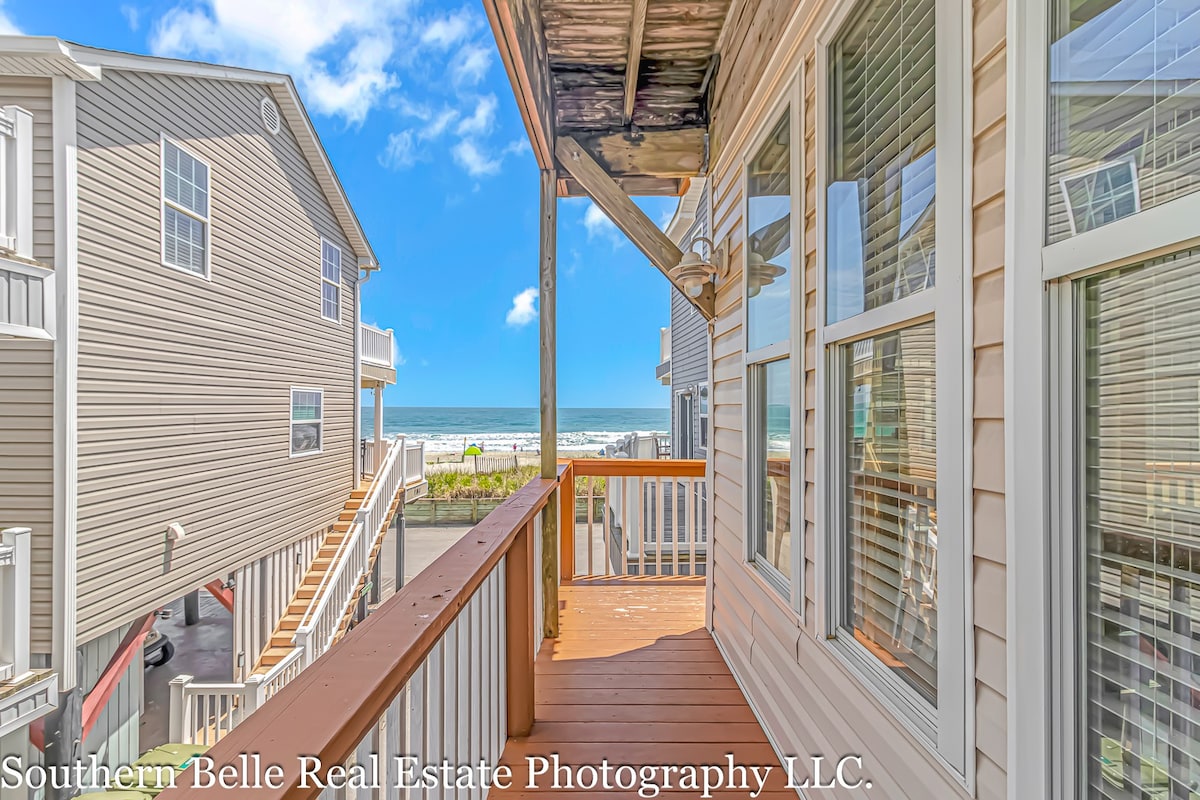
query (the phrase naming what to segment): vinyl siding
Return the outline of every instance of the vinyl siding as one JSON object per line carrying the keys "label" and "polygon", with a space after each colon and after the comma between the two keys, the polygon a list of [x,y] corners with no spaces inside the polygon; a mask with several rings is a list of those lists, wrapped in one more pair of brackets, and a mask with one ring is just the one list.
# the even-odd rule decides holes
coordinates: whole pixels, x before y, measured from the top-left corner
{"label": "vinyl siding", "polygon": [[[712,169],[713,239],[731,252],[731,278],[718,282],[712,351],[714,446],[711,462],[715,512],[712,623],[716,638],[770,736],[783,755],[860,753],[874,782],[871,796],[901,799],[921,797],[967,798],[967,790],[826,644],[820,626],[825,565],[816,563],[817,544],[830,532],[815,525],[817,497],[826,487],[817,485],[816,373],[817,277],[817,203],[824,194],[817,185],[817,95],[814,35],[834,3],[804,4],[803,41],[783,41],[781,36],[798,4],[743,0],[732,9],[716,83],[713,125],[717,156]],[[765,115],[791,86],[786,80],[803,61],[803,133],[792,137],[803,145],[803,176],[797,189],[803,195],[803,423],[804,431],[803,480],[804,620],[745,563],[743,387],[743,271],[745,254],[743,166],[751,139],[770,122]],[[975,514],[977,534],[975,587],[978,667],[976,673],[977,796],[1002,797],[1005,792],[1003,746],[1005,737],[1003,583],[1003,515],[996,516],[997,483],[991,476],[1003,474],[994,462],[1001,442],[988,430],[976,433],[976,481],[986,481],[986,491],[975,490]],[[766,42],[787,55],[781,68],[766,69],[772,53],[746,46],[747,41]],[[976,379],[976,401],[989,410],[1000,393],[990,386],[982,389]],[[985,246],[991,264],[1003,250],[1002,240],[977,238],[976,247]],[[758,80],[771,87],[769,95],[751,99]],[[829,789],[822,796],[852,798],[858,792]],[[977,121],[988,113],[986,104],[976,109]],[[977,371],[998,368],[987,360]],[[981,549],[992,560],[981,563]],[[793,366],[802,354],[793,352]]]}
{"label": "vinyl siding", "polygon": [[[52,608],[53,368],[53,341],[0,338],[0,528],[12,526],[32,527],[32,590],[31,649],[37,653],[49,654],[51,646]],[[33,114],[34,257],[46,266],[53,266],[53,243],[52,92],[50,79],[0,77],[0,106],[17,105]]]}
{"label": "vinyl siding", "polygon": [[973,152],[972,181],[972,262],[974,354],[973,385],[974,406],[973,511],[976,673],[976,778],[979,798],[1004,798],[1007,775],[1006,628],[1005,515],[1004,510],[1003,327],[1006,77],[1006,35],[1007,13],[1005,0],[978,0],[974,3],[972,56]]}
{"label": "vinyl siding", "polygon": [[[677,457],[686,457],[678,448],[682,438],[679,429],[677,392],[693,389],[692,416],[690,422],[693,446],[692,458],[703,459],[707,457],[707,448],[701,445],[699,388],[701,383],[707,382],[709,358],[707,321],[678,289],[670,288],[672,432],[672,452]],[[706,188],[700,196],[695,219],[680,244],[684,249],[698,236],[710,237],[708,213],[709,196]]]}
{"label": "vinyl siding", "polygon": [[[352,322],[357,261],[291,131],[272,136],[265,132],[259,112],[264,86],[106,69],[103,82],[78,85],[80,262],[78,639],[83,642],[327,526],[337,517],[353,481],[354,350]],[[211,165],[211,282],[160,264],[160,136],[163,132]],[[324,389],[324,453],[289,459],[290,390],[292,385]],[[342,325],[321,319],[320,236],[343,247]],[[165,529],[177,521],[188,531],[165,573]]]}

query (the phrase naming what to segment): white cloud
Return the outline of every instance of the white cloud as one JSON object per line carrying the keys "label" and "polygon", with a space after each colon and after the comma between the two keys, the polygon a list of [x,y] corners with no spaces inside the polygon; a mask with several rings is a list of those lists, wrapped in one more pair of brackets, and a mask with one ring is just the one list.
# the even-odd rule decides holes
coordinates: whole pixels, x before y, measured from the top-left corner
{"label": "white cloud", "polygon": [[443,50],[448,49],[473,33],[478,27],[478,18],[465,8],[428,23],[421,35],[421,43]]}
{"label": "white cloud", "polygon": [[411,129],[390,134],[384,151],[379,157],[380,164],[389,168],[398,170],[407,168],[416,163],[417,155],[414,133]]}
{"label": "white cloud", "polygon": [[23,33],[13,21],[5,9],[3,0],[0,0],[0,35],[19,35]]}
{"label": "white cloud", "polygon": [[483,80],[490,67],[492,58],[492,49],[479,43],[470,43],[460,49],[451,66],[451,75],[453,82],[457,85],[474,85]]}
{"label": "white cloud", "polygon": [[136,31],[140,28],[141,14],[140,9],[135,6],[124,4],[119,9],[121,13],[125,18],[129,27],[132,31]]}
{"label": "white cloud", "polygon": [[529,287],[513,297],[513,304],[506,316],[506,324],[513,327],[520,327],[530,323],[538,316],[535,305],[538,294],[537,288]]}
{"label": "white cloud", "polygon": [[461,120],[456,129],[456,133],[461,136],[486,135],[492,131],[498,106],[498,100],[494,94],[488,94],[478,99],[474,112],[470,116]]}
{"label": "white cloud", "polygon": [[397,50],[396,32],[403,30],[410,0],[364,0],[352,3],[330,3],[325,0],[201,0],[197,6],[178,5],[159,18],[150,37],[150,49],[157,55],[209,58],[223,62],[293,74],[310,104],[317,112],[341,116],[351,123],[361,123],[380,98],[399,82],[389,65]]}
{"label": "white cloud", "polygon": [[463,139],[451,149],[455,161],[473,177],[492,175],[498,173],[502,164],[502,158],[493,157],[484,150],[473,139]]}
{"label": "white cloud", "polygon": [[609,241],[615,249],[623,244],[624,240],[622,235],[615,225],[603,211],[590,200],[584,214],[583,221],[589,241],[595,239],[604,239]]}

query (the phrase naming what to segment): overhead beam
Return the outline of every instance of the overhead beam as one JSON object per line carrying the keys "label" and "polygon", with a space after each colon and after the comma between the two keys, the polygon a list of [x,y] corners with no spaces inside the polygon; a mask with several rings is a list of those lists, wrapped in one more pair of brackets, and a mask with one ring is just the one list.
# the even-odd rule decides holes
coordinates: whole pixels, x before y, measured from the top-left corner
{"label": "overhead beam", "polygon": [[[682,259],[682,251],[629,197],[587,151],[573,137],[566,136],[557,138],[555,152],[559,163],[580,185],[592,200],[669,281],[682,291],[671,275],[671,271]],[[698,298],[687,297],[689,301],[699,309],[706,319],[713,319],[715,302],[712,284],[707,282],[703,294]]]}
{"label": "overhead beam", "polygon": [[514,92],[539,168],[550,170],[553,166],[553,137],[555,113],[553,95],[553,86],[544,29],[540,12],[540,0],[484,0],[484,6],[504,65]]}
{"label": "overhead beam", "polygon": [[623,115],[623,125],[628,126],[631,121],[635,102],[646,23],[648,0],[633,0],[632,7],[632,14],[629,37],[629,45],[625,77]]}

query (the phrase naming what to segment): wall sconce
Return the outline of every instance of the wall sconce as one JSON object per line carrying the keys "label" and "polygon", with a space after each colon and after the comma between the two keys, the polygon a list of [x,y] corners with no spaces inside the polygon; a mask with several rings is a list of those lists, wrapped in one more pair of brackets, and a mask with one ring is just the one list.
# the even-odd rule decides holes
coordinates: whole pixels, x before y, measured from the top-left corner
{"label": "wall sconce", "polygon": [[[723,248],[717,248],[708,237],[697,237],[691,241],[689,252],[684,253],[678,264],[671,271],[671,275],[682,287],[686,295],[693,298],[699,297],[703,293],[705,284],[715,275],[724,276],[728,270],[727,256]],[[705,259],[696,249],[696,244],[703,242],[708,245],[712,260]]]}

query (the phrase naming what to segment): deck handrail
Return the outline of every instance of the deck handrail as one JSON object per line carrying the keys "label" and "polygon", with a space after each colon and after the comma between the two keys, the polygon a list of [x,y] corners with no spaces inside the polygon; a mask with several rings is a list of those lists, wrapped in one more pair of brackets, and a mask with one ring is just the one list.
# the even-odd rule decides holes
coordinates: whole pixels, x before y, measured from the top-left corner
{"label": "deck handrail", "polygon": [[30,668],[31,548],[32,530],[27,527],[14,527],[0,531],[0,682],[24,675]]}
{"label": "deck handrail", "polygon": [[[321,795],[321,786],[302,786],[301,755],[316,757],[326,769],[357,757],[367,739],[429,657],[486,582],[498,587],[494,572],[502,567],[504,629],[500,637],[506,683],[500,687],[508,735],[527,735],[533,720],[533,658],[540,621],[535,619],[539,569],[535,569],[535,522],[559,486],[559,480],[536,478],[519,490],[359,625],[207,752],[217,768],[240,765],[243,754],[256,753],[262,764],[280,765],[283,773],[269,787],[253,790],[255,800],[311,800]],[[158,795],[163,800],[202,800],[215,797],[242,798],[245,788],[196,787],[193,769],[179,774],[178,785]]]}
{"label": "deck handrail", "polygon": [[394,367],[394,356],[393,331],[389,329],[385,330],[363,322],[360,327],[361,331],[361,361],[390,368]]}

